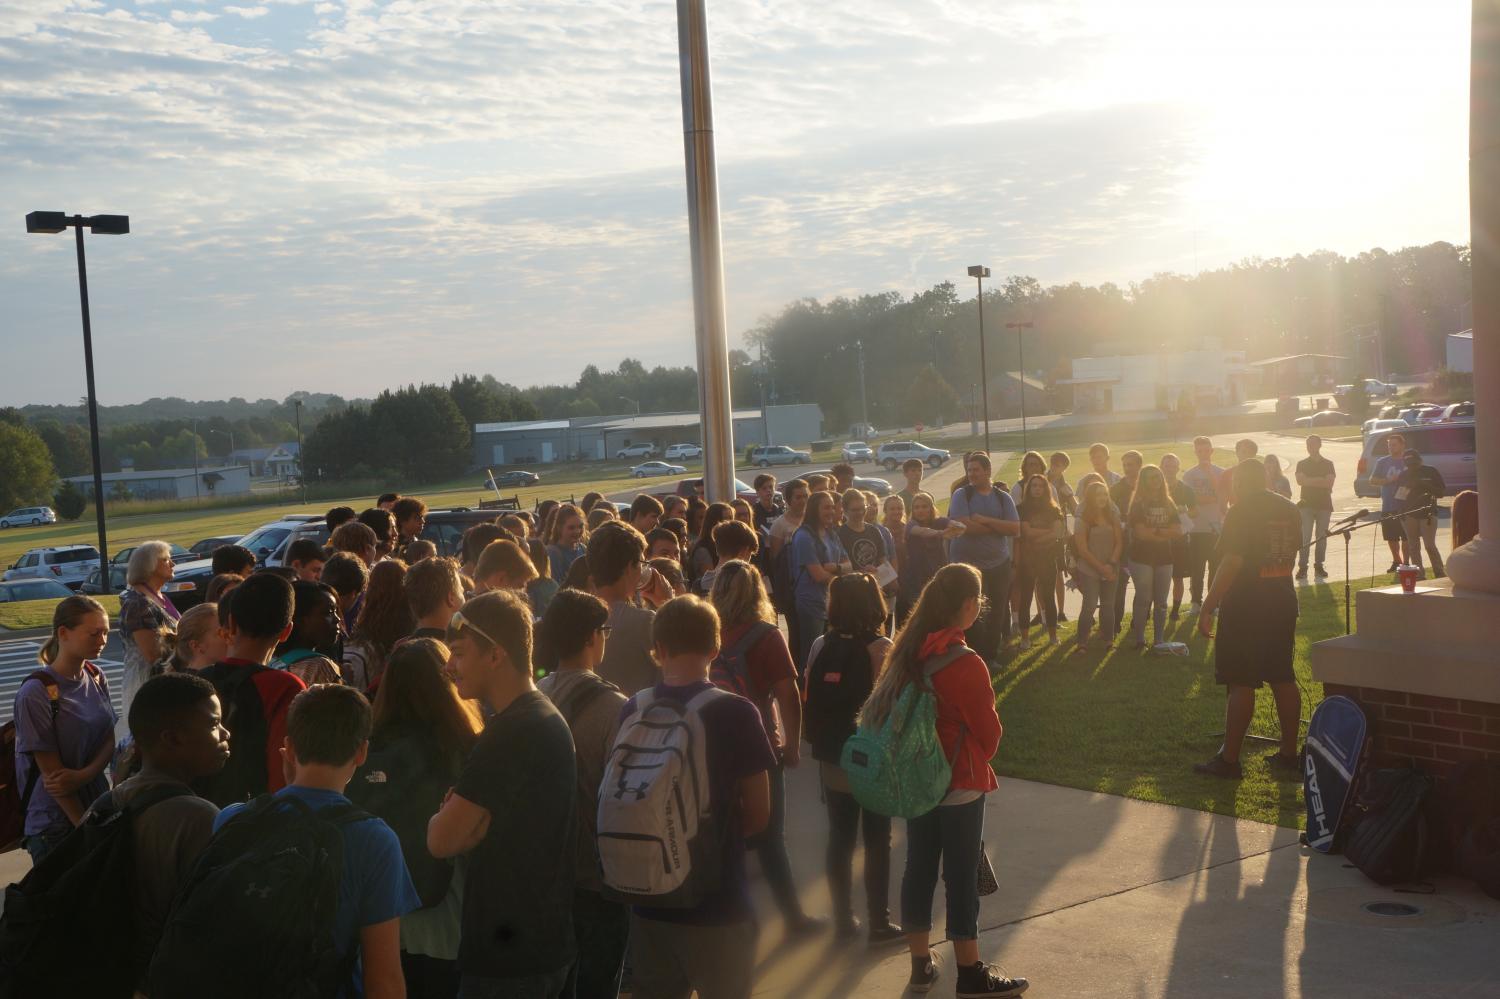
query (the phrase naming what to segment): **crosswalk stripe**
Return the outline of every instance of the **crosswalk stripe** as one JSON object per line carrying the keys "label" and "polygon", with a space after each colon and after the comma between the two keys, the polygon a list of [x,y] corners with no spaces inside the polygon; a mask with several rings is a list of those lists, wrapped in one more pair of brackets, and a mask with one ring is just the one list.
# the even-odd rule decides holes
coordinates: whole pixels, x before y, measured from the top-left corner
{"label": "crosswalk stripe", "polygon": [[[41,667],[36,657],[42,643],[32,640],[21,639],[0,642],[0,725],[11,720],[16,695],[27,676]],[[123,661],[106,658],[93,660],[108,680],[112,703],[117,713],[123,711]]]}

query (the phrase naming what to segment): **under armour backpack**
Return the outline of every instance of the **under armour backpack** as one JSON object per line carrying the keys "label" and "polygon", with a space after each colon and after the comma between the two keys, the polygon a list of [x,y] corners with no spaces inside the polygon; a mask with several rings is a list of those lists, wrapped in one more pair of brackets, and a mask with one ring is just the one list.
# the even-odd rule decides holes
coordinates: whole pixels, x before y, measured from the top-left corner
{"label": "under armour backpack", "polygon": [[702,708],[716,699],[734,696],[712,685],[685,702],[656,696],[651,688],[636,694],[630,714],[624,719],[605,766],[598,797],[597,841],[606,892],[617,900],[668,908],[692,908],[719,888],[722,880],[723,836],[732,817],[713,815]]}
{"label": "under armour backpack", "polygon": [[[100,804],[19,882],[5,889],[3,914],[0,918],[0,999],[32,999],[39,996],[87,996],[93,999],[130,999],[146,969],[134,933],[137,893],[134,821],[142,813],[162,801],[191,792],[181,785],[159,785],[138,791],[123,808]],[[86,926],[108,927],[108,931],[90,935],[85,959],[80,959],[77,933]]]}
{"label": "under armour backpack", "polygon": [[343,826],[371,817],[351,804],[315,809],[296,797],[263,795],[223,825],[214,835],[176,896],[150,967],[146,992],[154,999],[197,999],[210,994],[219,999],[334,999],[350,983],[358,948],[352,945],[342,957],[333,932],[343,867]]}
{"label": "under armour backpack", "polygon": [[731,646],[722,648],[710,667],[710,681],[720,688],[754,701],[750,691],[750,682],[747,656],[750,650],[771,631],[775,630],[775,626],[763,621],[756,621],[749,625],[742,636]]}
{"label": "under armour backpack", "polygon": [[923,668],[925,685],[908,684],[884,720],[876,727],[863,722],[844,745],[839,764],[849,777],[852,793],[861,806],[877,814],[910,819],[930,812],[944,799],[952,779],[951,763],[945,754],[936,729],[936,698],[929,681],[937,672],[972,651],[961,644],[925,661]]}
{"label": "under armour backpack", "polygon": [[811,746],[813,759],[838,765],[846,741],[856,732],[859,712],[872,690],[874,679],[868,648],[875,638],[874,634],[846,635],[831,631],[824,634],[822,648],[807,670],[806,699],[802,715],[804,735]]}

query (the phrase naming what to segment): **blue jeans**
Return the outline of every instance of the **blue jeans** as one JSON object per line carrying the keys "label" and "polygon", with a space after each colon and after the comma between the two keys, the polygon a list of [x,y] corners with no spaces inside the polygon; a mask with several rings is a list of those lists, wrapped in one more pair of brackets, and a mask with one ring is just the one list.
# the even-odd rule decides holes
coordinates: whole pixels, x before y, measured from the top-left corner
{"label": "blue jeans", "polygon": [[1077,636],[1080,644],[1087,642],[1093,630],[1096,610],[1099,614],[1099,633],[1107,641],[1112,641],[1115,633],[1114,604],[1117,580],[1106,580],[1099,576],[1081,572],[1075,575],[1082,597],[1082,604],[1078,622]]}
{"label": "blue jeans", "polygon": [[901,888],[901,923],[907,932],[932,930],[932,904],[941,859],[946,898],[947,938],[954,940],[976,940],[979,905],[978,882],[979,855],[982,847],[985,798],[981,797],[964,805],[942,806],[907,822],[907,860]]}
{"label": "blue jeans", "polygon": [[811,664],[808,659],[811,648],[816,639],[824,634],[826,626],[826,606],[814,609],[800,604],[796,609],[798,621],[797,638],[798,642],[796,666],[800,678],[804,678]]}
{"label": "blue jeans", "polygon": [[47,829],[40,832],[28,835],[23,838],[24,845],[31,858],[33,866],[37,864],[60,844],[72,830],[68,829]]}
{"label": "blue jeans", "polygon": [[598,996],[613,997],[619,992],[625,955],[628,945],[630,920],[629,911],[625,905],[604,899],[600,892],[579,889],[574,892],[573,925],[578,947],[578,957],[570,971],[563,995],[566,999],[591,999]]}
{"label": "blue jeans", "polygon": [[1132,636],[1137,643],[1144,643],[1147,615],[1152,617],[1155,641],[1159,643],[1165,640],[1165,630],[1167,615],[1167,601],[1170,595],[1173,572],[1173,564],[1153,565],[1132,561],[1130,565],[1130,574],[1135,584],[1132,618]]}
{"label": "blue jeans", "polygon": [[457,999],[561,999],[571,968],[563,968],[549,973],[512,978],[494,978],[465,975],[461,979]]}

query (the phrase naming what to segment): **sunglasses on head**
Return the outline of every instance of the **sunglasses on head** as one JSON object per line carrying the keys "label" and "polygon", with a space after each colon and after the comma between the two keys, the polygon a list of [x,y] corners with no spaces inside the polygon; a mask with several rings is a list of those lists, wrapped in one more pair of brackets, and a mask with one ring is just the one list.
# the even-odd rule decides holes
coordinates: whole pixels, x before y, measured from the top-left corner
{"label": "sunglasses on head", "polygon": [[450,619],[447,631],[447,638],[450,642],[460,637],[466,628],[472,631],[491,645],[498,646],[502,644],[464,616],[461,610],[454,613]]}

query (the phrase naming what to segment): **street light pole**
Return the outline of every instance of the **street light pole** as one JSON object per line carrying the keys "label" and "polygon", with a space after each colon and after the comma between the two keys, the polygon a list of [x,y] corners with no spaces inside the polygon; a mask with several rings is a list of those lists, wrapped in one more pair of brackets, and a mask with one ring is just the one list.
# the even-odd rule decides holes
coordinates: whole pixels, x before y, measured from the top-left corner
{"label": "street light pole", "polygon": [[26,216],[27,233],[59,233],[70,227],[75,229],[77,262],[81,307],[94,491],[98,540],[101,590],[104,594],[111,592],[108,558],[103,485],[92,346],[91,323],[87,283],[83,228],[87,226],[95,234],[121,235],[129,233],[129,218],[121,215],[68,216],[65,212],[33,211]]}
{"label": "street light pole", "polygon": [[1020,409],[1022,425],[1022,433],[1023,453],[1027,448],[1027,429],[1025,403],[1025,392],[1027,385],[1024,364],[1024,331],[1035,327],[1031,320],[1024,322],[1006,322],[1006,328],[1017,330],[1018,352],[1018,361],[1020,381]]}
{"label": "street light pole", "polygon": [[990,415],[987,391],[987,364],[986,360],[983,309],[983,278],[990,276],[990,269],[983,265],[973,265],[968,268],[968,274],[976,279],[978,286],[977,300],[979,323],[979,339],[981,366],[981,382],[983,402],[984,440],[986,455],[990,453]]}
{"label": "street light pole", "polygon": [[632,399],[628,397],[620,396],[620,400],[632,404],[635,408],[635,415],[640,416],[641,414],[640,403],[636,400]]}
{"label": "street light pole", "polygon": [[865,358],[862,340],[857,340],[856,345],[858,356],[858,368],[862,427],[860,433],[861,437],[867,436],[870,428],[867,405],[865,371]]}
{"label": "street light pole", "polygon": [[303,441],[300,417],[303,403],[301,399],[295,399],[294,403],[296,418],[297,441],[298,445],[297,466],[299,483],[301,491],[301,500],[304,505],[307,503],[306,488],[302,449],[303,449]]}
{"label": "street light pole", "polygon": [[193,440],[191,444],[193,452],[193,462],[195,485],[195,500],[201,500],[201,478],[199,472],[199,462],[197,453],[198,431],[198,419],[193,419]]}

